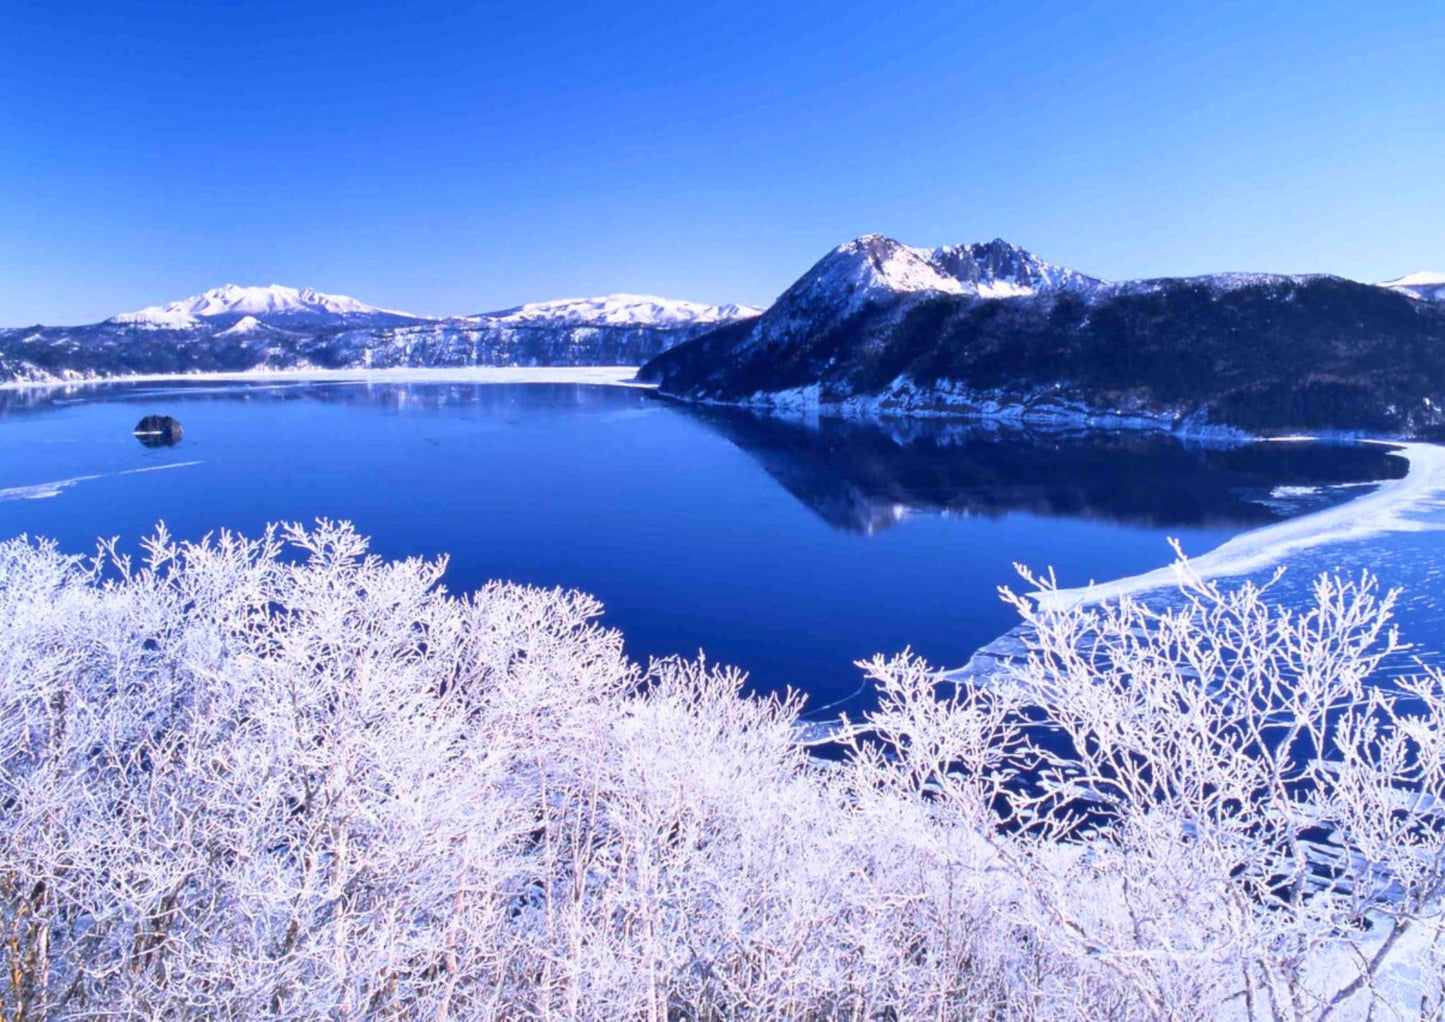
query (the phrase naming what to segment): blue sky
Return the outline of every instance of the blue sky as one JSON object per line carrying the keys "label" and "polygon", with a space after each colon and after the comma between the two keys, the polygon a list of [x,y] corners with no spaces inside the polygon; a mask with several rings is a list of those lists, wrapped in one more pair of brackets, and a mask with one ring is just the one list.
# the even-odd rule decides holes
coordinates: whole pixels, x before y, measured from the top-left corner
{"label": "blue sky", "polygon": [[77,323],[230,283],[310,286],[421,313],[470,313],[530,300],[627,290],[708,301],[767,302],[835,243],[875,230],[921,246],[1005,236],[1052,261],[1111,278],[1227,270],[1327,271],[1372,280],[1445,264],[1445,4],[1401,2],[1370,11],[1354,4],[826,3],[357,3],[0,2],[0,324]]}

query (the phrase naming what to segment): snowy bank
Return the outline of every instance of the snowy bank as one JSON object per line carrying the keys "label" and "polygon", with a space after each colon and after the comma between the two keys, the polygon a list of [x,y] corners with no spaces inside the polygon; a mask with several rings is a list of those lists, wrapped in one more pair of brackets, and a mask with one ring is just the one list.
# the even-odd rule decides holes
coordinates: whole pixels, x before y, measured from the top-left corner
{"label": "snowy bank", "polygon": [[535,367],[512,366],[472,366],[453,368],[323,369],[311,368],[285,369],[258,369],[239,372],[141,375],[58,380],[39,382],[9,382],[0,384],[0,389],[27,390],[109,384],[170,382],[265,383],[271,382],[368,383],[578,384],[633,387],[651,389],[654,385],[635,381],[637,366]]}
{"label": "snowy bank", "polygon": [[[1445,447],[1422,443],[1367,441],[1391,447],[1391,454],[1407,459],[1410,468],[1404,478],[1385,482],[1369,493],[1317,512],[1259,528],[1230,539],[1213,550],[1189,561],[1190,572],[1202,579],[1237,577],[1269,569],[1300,552],[1332,545],[1356,542],[1387,533],[1424,531],[1441,527],[1423,517],[1423,512],[1445,505]],[[1179,564],[1171,564],[1152,571],[1074,588],[1029,593],[1040,608],[1058,612],[1176,588],[1183,579]],[[963,666],[943,673],[952,680],[987,679],[1028,655],[1031,630],[1021,623],[978,649]],[[1311,437],[1256,441],[1263,443],[1303,442]]]}
{"label": "snowy bank", "polygon": [[[1385,482],[1368,494],[1315,513],[1273,524],[1242,534],[1190,562],[1191,570],[1202,578],[1236,577],[1268,568],[1301,551],[1329,545],[1357,541],[1379,534],[1432,529],[1438,526],[1414,516],[1440,504],[1445,497],[1445,447],[1426,443],[1367,441],[1394,447],[1391,453],[1410,462],[1406,477]],[[1110,600],[1176,586],[1181,579],[1177,565],[1170,566],[1108,582],[1035,594],[1041,606],[1054,610]],[[1260,442],[1298,442],[1295,438]]]}

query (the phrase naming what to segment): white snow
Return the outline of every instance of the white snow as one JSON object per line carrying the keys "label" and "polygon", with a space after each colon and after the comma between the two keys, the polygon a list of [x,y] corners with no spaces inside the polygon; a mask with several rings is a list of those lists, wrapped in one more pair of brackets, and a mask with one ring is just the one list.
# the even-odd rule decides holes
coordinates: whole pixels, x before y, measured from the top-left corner
{"label": "white snow", "polygon": [[36,484],[11,487],[0,489],[0,501],[42,499],[58,496],[64,490],[78,483],[101,478],[101,475],[86,475]]}
{"label": "white snow", "polygon": [[[898,293],[933,292],[963,294],[967,290],[960,281],[942,272],[932,261],[930,250],[907,246],[879,235],[867,235],[838,247],[834,252],[841,269],[849,278],[846,283],[867,293],[888,292]],[[818,282],[836,287],[835,281],[825,278]]]}
{"label": "white snow", "polygon": [[[107,322],[170,329],[201,327],[208,318],[239,316],[245,317],[230,329],[244,331],[267,325],[255,317],[308,315],[322,317],[400,316],[420,320],[427,319],[409,313],[372,306],[345,295],[334,295],[275,284],[264,287],[247,287],[228,284],[185,299],[114,316]],[[491,325],[514,326],[581,327],[611,326],[668,328],[716,324],[760,315],[763,310],[742,304],[712,305],[648,295],[620,293],[598,297],[570,298],[537,302],[489,313],[456,318]]]}
{"label": "white snow", "polygon": [[1035,289],[1015,282],[999,280],[987,283],[982,283],[976,286],[975,290],[980,297],[991,298],[1003,298],[1027,296],[1036,293]]}
{"label": "white snow", "polygon": [[201,321],[182,309],[167,307],[150,307],[136,312],[120,314],[111,318],[109,322],[119,324],[135,325],[157,329],[191,329],[201,325]]}
{"label": "white snow", "polygon": [[1421,271],[1383,282],[1379,286],[1393,290],[1421,300],[1445,302],[1445,273],[1426,271]]}
{"label": "white snow", "polygon": [[838,246],[789,292],[811,301],[828,293],[848,295],[852,309],[889,295],[929,292],[997,299],[1028,297],[1045,291],[1094,290],[1104,282],[1066,268],[1051,265],[1000,239],[991,242],[926,249],[906,245],[882,235],[870,234]]}
{"label": "white snow", "polygon": [[371,306],[348,296],[327,294],[310,289],[299,289],[277,284],[261,287],[249,287],[227,284],[198,295],[163,305],[152,306],[113,317],[111,322],[143,324],[176,328],[198,325],[198,319],[235,315],[253,315],[304,313],[316,315],[349,316],[378,314],[407,316],[411,314]]}
{"label": "white snow", "polygon": [[1423,285],[1445,285],[1445,273],[1429,271],[1420,271],[1388,281],[1382,282],[1381,286],[1390,287],[1409,287]]}
{"label": "white snow", "polygon": [[762,314],[762,309],[734,304],[718,306],[652,296],[621,293],[598,297],[562,299],[532,303],[468,318],[505,325],[550,326],[577,326],[672,327],[721,323]]}
{"label": "white snow", "polygon": [[864,280],[871,285],[881,285],[893,291],[905,292],[934,291],[956,294],[965,293],[966,289],[961,282],[941,272],[929,259],[930,252],[898,244],[877,261],[864,264]]}
{"label": "white snow", "polygon": [[216,336],[225,337],[246,335],[269,329],[253,316],[247,315],[229,328],[221,332]]}
{"label": "white snow", "polygon": [[1047,386],[1027,395],[975,389],[956,381],[937,380],[921,388],[904,374],[883,387],[877,394],[823,401],[819,384],[776,391],[758,391],[738,401],[700,400],[704,404],[737,404],[768,408],[772,411],[814,416],[825,414],[880,423],[921,419],[941,419],[1020,428],[1138,430],[1167,432],[1177,437],[1204,440],[1249,441],[1254,436],[1233,427],[1209,423],[1200,412],[1184,417],[1172,412],[1140,408],[1091,406],[1057,397]]}
{"label": "white snow", "polygon": [[1011,298],[1029,296],[1044,292],[1062,292],[1091,293],[1108,282],[1071,269],[1046,262],[1027,251],[1000,238],[992,241],[939,247],[926,253],[930,262],[947,274],[961,280],[966,289],[983,298]]}
{"label": "white snow", "polygon": [[219,383],[299,383],[314,382],[337,383],[392,383],[567,384],[632,387],[652,390],[656,384],[636,382],[637,366],[522,367],[472,366],[451,368],[327,369],[306,368],[284,369],[256,369],[238,372],[174,374],[147,374],[77,380],[31,382],[13,381],[0,384],[0,390],[65,388],[126,383],[156,383],[198,380]]}
{"label": "white snow", "polygon": [[1318,486],[1280,485],[1273,488],[1270,495],[1274,498],[1285,499],[1297,497],[1305,497],[1317,495],[1322,492],[1322,487]]}

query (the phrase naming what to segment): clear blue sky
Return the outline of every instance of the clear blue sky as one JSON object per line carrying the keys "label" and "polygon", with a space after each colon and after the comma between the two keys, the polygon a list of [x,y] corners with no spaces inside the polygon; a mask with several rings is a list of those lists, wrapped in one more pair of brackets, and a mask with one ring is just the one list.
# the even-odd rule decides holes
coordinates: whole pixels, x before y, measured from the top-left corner
{"label": "clear blue sky", "polygon": [[1329,271],[1369,280],[1445,265],[1445,2],[1144,4],[931,2],[713,3],[195,2],[0,0],[0,324],[85,322],[229,282],[307,285],[421,313],[470,313],[529,300],[627,290],[709,301],[767,302],[833,244],[874,230],[923,246],[1004,236],[1050,260],[1111,278],[1230,270]]}

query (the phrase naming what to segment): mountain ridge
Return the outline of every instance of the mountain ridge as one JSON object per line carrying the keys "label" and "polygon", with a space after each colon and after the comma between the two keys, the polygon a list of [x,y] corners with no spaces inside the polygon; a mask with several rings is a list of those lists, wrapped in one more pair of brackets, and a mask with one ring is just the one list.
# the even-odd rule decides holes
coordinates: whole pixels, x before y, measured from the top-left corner
{"label": "mountain ridge", "polygon": [[531,303],[467,317],[471,319],[510,323],[516,325],[559,322],[577,326],[650,326],[658,328],[697,324],[716,324],[763,313],[763,309],[734,303],[718,306],[648,295],[617,293],[598,297],[557,299]]}
{"label": "mountain ridge", "polygon": [[359,368],[497,365],[638,365],[683,340],[761,311],[740,305],[713,306],[652,296],[618,295],[533,303],[478,316],[426,317],[372,306],[350,297],[278,285],[247,287],[230,284],[184,299],[114,316],[99,323],[70,327],[33,326],[0,330],[0,378],[38,382],[138,374],[246,370],[256,368]]}
{"label": "mountain ridge", "polygon": [[247,316],[263,316],[306,321],[330,321],[356,325],[384,325],[399,322],[423,321],[429,318],[369,305],[347,295],[332,295],[308,288],[296,288],[278,284],[263,286],[244,286],[228,283],[194,296],[117,315],[104,322],[182,329],[199,326],[204,319],[228,326]]}

